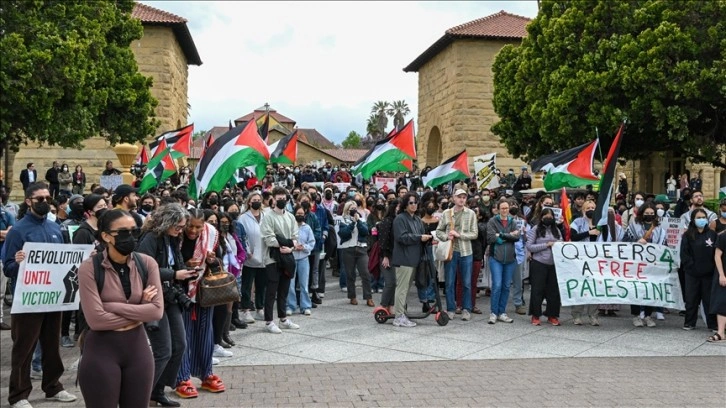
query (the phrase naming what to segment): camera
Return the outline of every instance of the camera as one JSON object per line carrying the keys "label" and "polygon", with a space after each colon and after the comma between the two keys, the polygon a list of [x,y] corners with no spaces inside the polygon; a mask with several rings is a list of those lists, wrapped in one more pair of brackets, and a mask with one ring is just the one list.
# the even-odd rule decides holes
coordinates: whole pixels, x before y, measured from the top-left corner
{"label": "camera", "polygon": [[164,301],[170,304],[176,303],[180,305],[184,309],[188,309],[193,303],[184,290],[178,286],[173,284],[164,290]]}

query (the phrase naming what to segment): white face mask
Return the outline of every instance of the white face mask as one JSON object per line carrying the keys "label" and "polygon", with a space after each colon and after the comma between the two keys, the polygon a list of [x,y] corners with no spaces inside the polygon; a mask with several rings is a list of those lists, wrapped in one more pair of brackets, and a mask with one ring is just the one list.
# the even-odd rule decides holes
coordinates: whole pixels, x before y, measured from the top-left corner
{"label": "white face mask", "polygon": [[639,208],[644,204],[644,201],[639,199],[640,200],[635,200],[635,205],[638,209]]}
{"label": "white face mask", "polygon": [[47,219],[52,222],[55,222],[57,218],[56,214],[49,212],[47,215]]}
{"label": "white face mask", "polygon": [[665,213],[665,210],[663,209],[657,209],[656,213],[658,217],[663,217]]}

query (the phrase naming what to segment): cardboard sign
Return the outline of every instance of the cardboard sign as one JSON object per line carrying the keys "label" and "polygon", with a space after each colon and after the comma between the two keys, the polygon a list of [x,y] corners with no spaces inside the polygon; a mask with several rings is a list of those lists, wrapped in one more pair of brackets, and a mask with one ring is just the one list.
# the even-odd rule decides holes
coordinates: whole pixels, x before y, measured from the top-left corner
{"label": "cardboard sign", "polygon": [[396,178],[384,177],[375,177],[375,185],[378,191],[384,194],[391,190],[395,191],[396,187]]}
{"label": "cardboard sign", "polygon": [[94,245],[57,244],[39,243],[25,243],[23,250],[26,255],[25,261],[20,264],[11,314],[20,313],[36,313],[75,310],[79,309],[79,299],[78,290],[79,286],[78,269],[81,263],[90,256]]}
{"label": "cardboard sign", "polygon": [[110,175],[108,176],[100,176],[100,185],[105,188],[112,191],[117,187],[122,184],[124,184],[122,175]]}
{"label": "cardboard sign", "polygon": [[578,242],[556,242],[552,248],[561,298],[563,306],[586,304],[626,304],[665,307],[683,310],[684,306],[678,276],[679,259],[671,248],[661,245],[616,242],[610,243]]}
{"label": "cardboard sign", "polygon": [[500,187],[499,180],[495,173],[496,165],[496,153],[492,153],[474,157],[474,167],[476,180],[478,189],[481,190],[485,188],[491,189]]}

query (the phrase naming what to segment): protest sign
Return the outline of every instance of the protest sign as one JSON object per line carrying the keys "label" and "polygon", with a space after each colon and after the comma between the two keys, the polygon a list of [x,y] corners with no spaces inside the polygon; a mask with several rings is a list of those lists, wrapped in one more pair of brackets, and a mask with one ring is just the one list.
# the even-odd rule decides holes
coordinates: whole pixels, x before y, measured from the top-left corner
{"label": "protest sign", "polygon": [[[543,209],[549,209],[553,211],[554,216],[555,220],[559,220],[562,216],[562,208],[558,207],[543,207]],[[574,220],[569,220],[572,221]]]}
{"label": "protest sign", "polygon": [[375,185],[378,191],[385,194],[390,190],[394,190],[395,192],[396,186],[396,178],[380,177],[375,177]]}
{"label": "protest sign", "polygon": [[678,274],[680,260],[669,247],[661,245],[616,242],[610,243],[580,242],[557,242],[552,248],[561,298],[563,306],[586,304],[630,304],[684,309]]}
{"label": "protest sign", "polygon": [[105,188],[112,191],[117,187],[123,183],[123,177],[120,175],[109,175],[107,176],[100,176],[100,185]]}
{"label": "protest sign", "polygon": [[350,183],[344,183],[340,182],[342,183],[333,183],[334,186],[341,192],[347,191],[347,190],[350,185]]}
{"label": "protest sign", "polygon": [[476,180],[478,189],[481,190],[485,188],[490,189],[497,188],[500,186],[498,178],[495,173],[496,165],[496,153],[492,153],[474,157],[474,167]]}
{"label": "protest sign", "polygon": [[661,220],[661,225],[666,231],[666,245],[675,251],[677,257],[680,259],[679,253],[683,234],[687,228],[686,222],[680,218],[673,218],[663,217]]}
{"label": "protest sign", "polygon": [[82,261],[88,258],[94,247],[89,245],[35,243],[25,243],[23,250],[26,256],[19,269],[11,314],[20,313],[35,313],[77,310],[79,306],[78,284],[78,269]]}

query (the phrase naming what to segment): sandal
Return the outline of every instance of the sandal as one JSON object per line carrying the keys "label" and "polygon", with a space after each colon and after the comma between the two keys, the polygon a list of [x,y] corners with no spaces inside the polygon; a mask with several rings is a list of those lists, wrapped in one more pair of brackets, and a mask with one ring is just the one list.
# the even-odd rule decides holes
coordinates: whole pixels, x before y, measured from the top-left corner
{"label": "sandal", "polygon": [[181,398],[185,399],[189,399],[198,397],[198,392],[190,380],[186,380],[179,383],[175,389],[175,393]]}
{"label": "sandal", "polygon": [[726,341],[720,334],[716,333],[711,336],[707,338],[707,342],[712,343],[716,343]]}
{"label": "sandal", "polygon": [[221,380],[217,375],[212,374],[208,377],[202,382],[201,388],[213,393],[225,392],[225,386]]}

